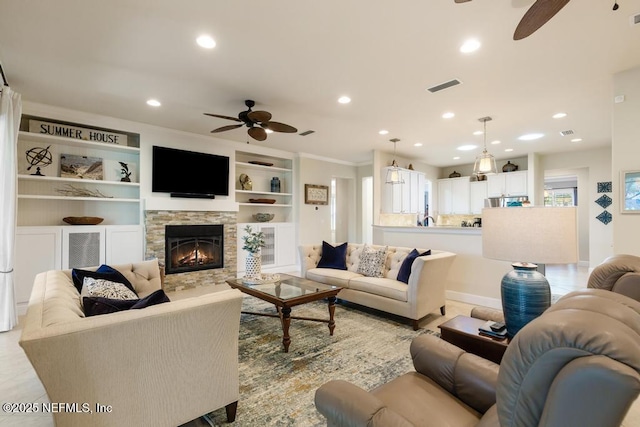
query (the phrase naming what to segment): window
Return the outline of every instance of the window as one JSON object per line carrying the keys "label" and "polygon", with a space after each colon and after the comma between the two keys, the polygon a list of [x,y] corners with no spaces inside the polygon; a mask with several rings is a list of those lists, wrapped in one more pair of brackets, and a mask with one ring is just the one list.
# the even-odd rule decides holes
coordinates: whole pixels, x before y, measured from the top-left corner
{"label": "window", "polygon": [[547,206],[557,207],[566,206],[576,206],[576,188],[558,188],[552,189],[545,190],[544,195],[544,205]]}

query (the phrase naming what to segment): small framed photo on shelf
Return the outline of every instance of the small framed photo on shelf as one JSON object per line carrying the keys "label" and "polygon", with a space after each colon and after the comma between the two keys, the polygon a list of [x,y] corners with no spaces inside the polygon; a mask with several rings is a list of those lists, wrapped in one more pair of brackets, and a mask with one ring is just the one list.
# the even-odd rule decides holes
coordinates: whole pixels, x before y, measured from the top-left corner
{"label": "small framed photo on shelf", "polygon": [[60,177],[67,178],[72,178],[92,180],[103,180],[103,158],[82,156],[66,154],[61,154],[60,159]]}
{"label": "small framed photo on shelf", "polygon": [[305,184],[305,204],[322,205],[327,205],[329,200],[329,186]]}
{"label": "small framed photo on shelf", "polygon": [[640,170],[634,171],[622,171],[621,174],[621,213],[640,213]]}

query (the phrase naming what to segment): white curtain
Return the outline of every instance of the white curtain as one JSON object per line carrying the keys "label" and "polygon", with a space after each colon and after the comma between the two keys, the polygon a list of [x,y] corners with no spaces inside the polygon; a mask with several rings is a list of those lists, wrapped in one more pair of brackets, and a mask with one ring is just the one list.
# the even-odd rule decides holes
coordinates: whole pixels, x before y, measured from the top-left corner
{"label": "white curtain", "polygon": [[0,101],[0,195],[2,204],[0,210],[0,331],[10,331],[17,323],[13,268],[15,243],[17,187],[16,183],[17,177],[17,141],[21,111],[21,95],[13,91],[7,85],[1,88]]}

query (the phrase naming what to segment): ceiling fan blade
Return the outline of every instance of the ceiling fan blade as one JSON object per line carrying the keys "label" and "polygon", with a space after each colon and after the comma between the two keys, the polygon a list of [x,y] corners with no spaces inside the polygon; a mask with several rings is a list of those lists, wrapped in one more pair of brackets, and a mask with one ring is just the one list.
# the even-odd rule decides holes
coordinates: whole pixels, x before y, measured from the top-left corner
{"label": "ceiling fan blade", "polygon": [[252,111],[247,114],[247,116],[251,121],[256,122],[268,122],[271,118],[272,117],[271,113],[270,113],[266,111]]}
{"label": "ceiling fan blade", "polygon": [[235,125],[229,125],[218,128],[211,131],[211,133],[217,133],[226,131],[238,128],[243,126],[243,124],[239,124]]}
{"label": "ceiling fan blade", "polygon": [[206,115],[219,118],[236,121],[240,122],[241,120],[237,119],[239,118],[229,116],[214,114],[208,113],[204,113],[202,114]]}
{"label": "ceiling fan blade", "polygon": [[455,0],[455,3],[462,3],[467,2],[472,0]]}
{"label": "ceiling fan blade", "polygon": [[297,129],[289,125],[282,123],[270,121],[270,122],[265,123],[267,129],[271,130],[275,132],[292,133],[296,133]]}
{"label": "ceiling fan blade", "polygon": [[259,127],[252,127],[248,129],[248,134],[253,138],[259,141],[263,141],[267,139],[267,134],[265,130],[263,128]]}
{"label": "ceiling fan blade", "polygon": [[537,0],[528,10],[523,17],[515,30],[513,38],[515,40],[520,40],[532,34],[546,23],[566,5],[571,0]]}

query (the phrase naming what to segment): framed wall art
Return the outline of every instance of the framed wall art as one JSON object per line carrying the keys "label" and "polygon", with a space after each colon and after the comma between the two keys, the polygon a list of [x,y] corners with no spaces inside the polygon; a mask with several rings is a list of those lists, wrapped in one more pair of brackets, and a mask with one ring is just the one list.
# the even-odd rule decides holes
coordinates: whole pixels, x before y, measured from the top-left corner
{"label": "framed wall art", "polygon": [[61,154],[60,159],[60,177],[67,178],[72,178],[94,180],[103,180],[103,162],[102,158],[65,154]]}
{"label": "framed wall art", "polygon": [[622,171],[621,174],[621,212],[624,213],[640,213],[640,170],[634,171]]}
{"label": "framed wall art", "polygon": [[305,204],[323,205],[327,205],[329,200],[329,186],[305,184]]}

